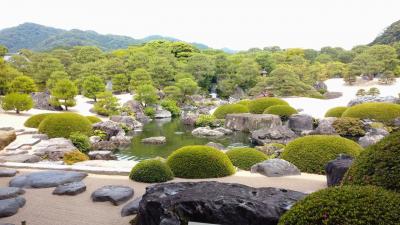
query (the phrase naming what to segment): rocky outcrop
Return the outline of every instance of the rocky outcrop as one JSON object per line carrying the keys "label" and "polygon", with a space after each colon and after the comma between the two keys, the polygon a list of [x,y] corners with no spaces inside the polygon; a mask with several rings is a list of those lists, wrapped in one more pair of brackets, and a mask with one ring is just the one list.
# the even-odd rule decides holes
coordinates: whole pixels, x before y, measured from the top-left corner
{"label": "rocky outcrop", "polygon": [[198,114],[188,113],[184,113],[181,118],[181,120],[184,125],[195,126],[196,121],[199,116]]}
{"label": "rocky outcrop", "polygon": [[166,137],[162,136],[157,136],[159,137],[153,137],[145,138],[141,140],[141,143],[146,144],[165,144],[167,142]]}
{"label": "rocky outcrop", "polygon": [[289,117],[288,124],[289,128],[295,132],[300,133],[304,131],[314,130],[313,129],[313,119],[311,116],[304,114],[297,114]]}
{"label": "rocky outcrop", "polygon": [[4,149],[7,146],[16,139],[16,135],[15,131],[0,131],[0,150]]}
{"label": "rocky outcrop", "polygon": [[45,158],[51,161],[58,161],[63,159],[65,153],[66,153],[78,150],[77,149],[72,143],[69,139],[63,138],[51,138],[53,139],[44,140],[37,144],[32,147],[32,150],[34,154],[43,158]]}
{"label": "rocky outcrop", "polygon": [[118,149],[118,146],[112,141],[98,141],[100,142],[93,143],[91,147],[92,150],[95,151],[114,151]]}
{"label": "rocky outcrop", "polygon": [[327,91],[328,88],[326,84],[322,81],[318,81],[314,83],[313,87],[318,91]]}
{"label": "rocky outcrop", "polygon": [[35,172],[18,176],[12,179],[9,183],[10,187],[33,188],[41,188],[56,187],[63,184],[81,181],[88,175],[82,172],[58,171],[41,171],[39,172]]}
{"label": "rocky outcrop", "polygon": [[86,192],[86,185],[81,181],[76,182],[68,183],[57,186],[53,192],[54,195],[68,195],[73,196],[84,192],[85,190]]}
{"label": "rocky outcrop", "polygon": [[137,214],[139,209],[139,204],[142,199],[142,197],[140,197],[128,203],[122,208],[121,212],[121,216],[123,217],[131,215]]}
{"label": "rocky outcrop", "polygon": [[225,135],[225,134],[219,131],[211,129],[212,128],[206,127],[199,127],[191,131],[192,135],[196,136],[207,137],[221,137]]}
{"label": "rocky outcrop", "polygon": [[295,175],[300,175],[301,173],[299,169],[296,166],[289,162],[285,160],[281,159],[270,159],[256,164],[251,167],[251,172],[254,173],[259,173],[269,177],[277,177]]}
{"label": "rocky outcrop", "polygon": [[361,146],[365,148],[376,143],[382,139],[383,138],[389,135],[389,131],[388,133],[385,129],[379,129],[373,128],[365,134],[365,136],[359,138],[358,142]]}
{"label": "rocky outcrop", "polygon": [[125,125],[128,129],[132,130],[137,129],[142,127],[144,125],[140,122],[135,120],[133,117],[129,116],[111,116],[110,119],[111,121],[119,123]]}
{"label": "rocky outcrop", "polygon": [[167,110],[160,108],[158,108],[155,113],[154,116],[155,119],[158,119],[171,118],[172,116],[171,112]]}
{"label": "rocky outcrop", "polygon": [[269,128],[264,128],[257,130],[251,132],[251,138],[252,142],[258,145],[263,145],[271,143],[277,143],[286,144],[297,137],[297,135],[291,130],[288,127],[284,126],[275,126],[277,127]]}
{"label": "rocky outcrop", "polygon": [[139,204],[139,209],[136,221],[138,225],[158,225],[162,224],[175,225],[186,224],[190,221],[199,221],[206,223],[231,225],[270,224],[277,224],[280,217],[285,212],[297,201],[303,198],[305,194],[298,192],[289,190],[273,188],[254,188],[239,184],[212,182],[191,182],[158,184],[148,187]]}
{"label": "rocky outcrop", "polygon": [[317,127],[312,133],[313,134],[329,135],[333,135],[337,134],[334,127],[332,126],[333,122],[338,118],[330,117],[326,117],[328,118],[321,119]]}
{"label": "rocky outcrop", "polygon": [[122,106],[128,108],[132,111],[134,112],[135,116],[136,119],[141,122],[147,122],[151,119],[149,117],[145,115],[143,106],[137,101],[133,100],[131,100],[127,102]]}
{"label": "rocky outcrop", "polygon": [[229,114],[226,116],[225,125],[226,128],[236,131],[241,131],[248,132],[256,130],[262,128],[271,128],[279,126],[283,125],[282,124],[280,117],[275,115],[263,114],[252,114],[245,113],[241,114]]}
{"label": "rocky outcrop", "polygon": [[116,206],[121,204],[127,201],[131,198],[133,197],[134,193],[133,189],[129,187],[125,186],[109,185],[108,186],[104,186],[98,189],[92,193],[91,197],[94,202],[102,202],[109,201]]}
{"label": "rocky outcrop", "polygon": [[359,97],[350,101],[348,104],[349,107],[352,106],[359,104],[370,102],[380,102],[395,103],[400,103],[400,99],[392,96],[387,96],[383,97],[379,96],[361,96],[363,97]]}
{"label": "rocky outcrop", "polygon": [[105,121],[93,124],[93,130],[99,130],[104,131],[107,135],[106,139],[109,140],[110,140],[110,138],[114,136],[121,135],[121,133],[125,134],[124,130],[123,130],[119,124],[119,123],[109,120]]}
{"label": "rocky outcrop", "polygon": [[333,186],[340,185],[341,182],[345,174],[350,167],[353,161],[353,160],[350,156],[344,155],[340,155],[340,156],[335,159],[336,160],[329,161],[325,167],[325,170],[327,178],[327,183],[328,187]]}
{"label": "rocky outcrop", "polygon": [[62,108],[61,106],[57,107],[50,104],[50,99],[51,97],[50,93],[44,92],[34,92],[36,93],[31,93],[31,96],[34,103],[34,108],[38,109],[47,110],[62,110]]}
{"label": "rocky outcrop", "polygon": [[92,160],[115,160],[118,158],[111,152],[113,151],[90,151],[88,154],[89,158]]}

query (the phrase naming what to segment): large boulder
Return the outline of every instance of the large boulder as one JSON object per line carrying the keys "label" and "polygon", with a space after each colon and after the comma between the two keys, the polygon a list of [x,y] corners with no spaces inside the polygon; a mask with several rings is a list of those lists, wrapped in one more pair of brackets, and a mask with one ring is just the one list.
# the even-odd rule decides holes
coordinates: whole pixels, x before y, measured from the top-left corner
{"label": "large boulder", "polygon": [[208,127],[199,127],[191,131],[192,135],[196,136],[207,137],[221,137],[225,135],[224,133],[216,130],[214,130]]}
{"label": "large boulder", "polygon": [[10,187],[33,188],[41,188],[56,187],[63,184],[80,181],[84,179],[87,175],[87,173],[80,172],[64,171],[41,171],[39,172],[35,172],[23,175],[20,175],[12,179],[9,183]]}
{"label": "large boulder", "polygon": [[275,126],[277,127],[268,128],[264,128],[252,131],[251,134],[251,138],[252,142],[258,145],[263,145],[271,143],[275,143],[286,144],[296,138],[297,136],[292,130],[285,126]]}
{"label": "large boulder", "polygon": [[121,216],[123,217],[131,215],[137,214],[137,213],[139,209],[139,204],[142,199],[142,197],[140,197],[133,200],[125,205],[122,209],[121,212]]}
{"label": "large boulder", "polygon": [[328,135],[333,135],[337,134],[335,129],[333,126],[333,122],[336,121],[337,118],[332,117],[328,117],[320,120],[318,125],[316,129],[311,133],[315,134]]}
{"label": "large boulder", "polygon": [[150,120],[150,118],[144,114],[144,109],[141,103],[135,100],[131,100],[123,104],[123,107],[127,107],[128,108],[134,112],[135,116],[136,119],[141,122],[146,122]]}
{"label": "large boulder", "polygon": [[133,117],[129,116],[122,116],[114,115],[116,116],[111,116],[110,119],[111,121],[119,123],[124,125],[130,129],[131,130],[137,129],[142,127],[144,125],[140,122],[135,120]]}
{"label": "large boulder", "polygon": [[326,84],[322,81],[318,81],[314,83],[313,87],[318,91],[327,91],[328,88]]}
{"label": "large boulder", "polygon": [[329,161],[325,167],[325,170],[327,178],[327,183],[328,187],[333,186],[340,185],[343,178],[345,174],[350,167],[353,161],[352,157],[351,157],[347,155],[339,155],[335,160]]}
{"label": "large boulder", "polygon": [[104,186],[96,190],[92,193],[91,197],[94,202],[102,202],[109,201],[114,205],[116,206],[121,204],[127,201],[131,198],[132,198],[134,194],[134,190],[131,188],[126,186],[108,185],[109,186]]}
{"label": "large boulder", "polygon": [[277,224],[281,215],[285,212],[297,201],[303,198],[305,194],[298,192],[289,190],[273,188],[254,188],[239,184],[223,183],[208,181],[202,182],[193,182],[169,183],[159,184],[148,187],[139,204],[139,209],[137,217],[137,224],[144,225],[175,225],[186,224],[190,221],[194,221],[206,223],[232,225],[241,224],[239,225],[261,224],[270,225]]}
{"label": "large boulder", "polygon": [[300,133],[304,131],[313,130],[313,119],[311,116],[304,114],[296,114],[289,117],[288,124],[289,128],[296,132]]}
{"label": "large boulder", "polygon": [[62,110],[62,107],[60,106],[54,106],[51,104],[50,103],[51,94],[47,92],[35,92],[30,94],[34,103],[34,108],[38,109],[47,110]]}
{"label": "large boulder", "polygon": [[15,131],[0,131],[0,150],[4,149],[7,146],[16,139],[16,135]]}
{"label": "large boulder", "polygon": [[157,119],[171,118],[172,116],[171,112],[167,110],[160,108],[158,109],[157,109],[154,115],[154,118]]}
{"label": "large boulder", "polygon": [[281,159],[270,159],[256,164],[251,167],[251,172],[254,173],[259,173],[269,177],[277,177],[295,175],[300,175],[301,173],[299,169],[296,166],[289,162],[285,160]]}
{"label": "large boulder", "polygon": [[225,127],[232,130],[239,131],[249,132],[252,131],[262,128],[271,128],[279,126],[283,125],[282,124],[280,117],[276,115],[264,114],[254,114],[245,113],[241,114],[228,114],[226,117],[225,123]]}
{"label": "large boulder", "polygon": [[107,140],[110,140],[111,137],[123,134],[125,134],[124,130],[123,130],[118,122],[110,121],[112,120],[106,120],[108,121],[104,121],[97,123],[93,124],[93,130],[100,130],[104,131],[107,135]]}
{"label": "large boulder", "polygon": [[392,103],[396,104],[400,102],[399,98],[398,98],[391,96],[384,96],[386,97],[378,96],[362,96],[352,100],[348,103],[348,107],[369,102],[381,102]]}
{"label": "large boulder", "polygon": [[389,135],[389,131],[388,133],[385,129],[379,128],[372,128],[371,130],[367,132],[364,136],[359,138],[358,142],[361,146],[365,148],[376,143],[385,137]]}
{"label": "large boulder", "polygon": [[40,142],[32,147],[32,150],[34,154],[43,158],[45,158],[52,161],[58,161],[63,159],[65,153],[70,153],[68,152],[76,151],[77,149],[72,143],[69,139],[63,138],[50,138],[52,139],[44,140],[40,141]]}

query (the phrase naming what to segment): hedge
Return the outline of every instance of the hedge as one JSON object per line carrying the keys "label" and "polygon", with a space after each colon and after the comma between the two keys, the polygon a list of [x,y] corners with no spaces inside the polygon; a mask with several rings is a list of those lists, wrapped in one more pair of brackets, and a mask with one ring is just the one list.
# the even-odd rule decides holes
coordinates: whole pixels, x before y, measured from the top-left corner
{"label": "hedge", "polygon": [[101,122],[103,121],[99,118],[95,116],[86,116],[86,117],[92,124],[100,122]]}
{"label": "hedge", "polygon": [[371,102],[373,103],[365,103],[353,106],[349,108],[345,111],[343,112],[342,117],[350,117],[362,119],[372,119],[381,122],[387,123],[391,123],[395,118],[400,117],[400,105],[389,103],[375,102]]}
{"label": "hedge", "polygon": [[225,117],[227,114],[240,113],[248,113],[249,111],[247,107],[243,105],[239,104],[226,104],[220,106],[214,111],[213,115],[218,119],[225,119]]}
{"label": "hedge", "polygon": [[325,117],[341,117],[344,111],[345,111],[349,108],[348,107],[344,107],[340,106],[341,107],[335,107],[330,109],[325,113]]}
{"label": "hedge", "polygon": [[297,110],[292,107],[288,105],[273,105],[275,106],[268,107],[264,112],[264,114],[270,114],[277,115],[283,117],[288,117],[294,114],[298,113]]}
{"label": "hedge", "polygon": [[253,148],[235,148],[226,152],[227,155],[231,161],[233,165],[241,169],[246,170],[250,170],[251,167],[256,164],[266,160],[269,159],[267,155]]}
{"label": "hedge", "polygon": [[39,132],[46,134],[51,138],[60,137],[70,138],[68,137],[74,132],[79,132],[87,136],[91,135],[92,129],[92,125],[90,121],[85,117],[75,113],[57,113],[48,116],[40,123],[39,128]]}
{"label": "hedge", "polygon": [[54,114],[52,113],[45,113],[41,114],[37,114],[30,117],[25,121],[24,126],[27,127],[34,128],[38,128],[41,122],[48,116]]}
{"label": "hedge", "polygon": [[151,183],[165,182],[173,179],[173,173],[169,166],[164,162],[159,159],[147,159],[149,160],[144,160],[140,162],[133,167],[129,176],[132,180],[140,182]]}
{"label": "hedge", "polygon": [[275,105],[289,105],[287,102],[281,99],[272,97],[265,97],[261,98],[255,99],[250,102],[248,106],[250,112],[253,113],[257,114],[261,114],[269,107]]}

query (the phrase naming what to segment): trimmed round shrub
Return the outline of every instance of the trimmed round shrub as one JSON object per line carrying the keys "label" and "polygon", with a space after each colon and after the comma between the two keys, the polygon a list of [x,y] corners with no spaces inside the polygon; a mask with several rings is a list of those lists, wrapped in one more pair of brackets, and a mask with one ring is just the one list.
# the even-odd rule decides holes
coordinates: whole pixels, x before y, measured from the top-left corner
{"label": "trimmed round shrub", "polygon": [[260,162],[264,161],[268,159],[268,156],[261,152],[253,148],[235,148],[226,152],[226,154],[229,158],[234,166],[244,170],[250,170],[251,167],[256,164]]}
{"label": "trimmed round shrub", "polygon": [[140,162],[133,167],[129,176],[132,180],[140,182],[151,183],[165,182],[173,179],[173,173],[169,166],[164,162],[159,159],[147,159],[149,160],[144,160]]}
{"label": "trimmed round shrub", "polygon": [[325,113],[325,117],[341,117],[344,111],[345,111],[349,108],[347,107],[335,107],[330,109]]}
{"label": "trimmed round shrub", "polygon": [[235,103],[238,104],[248,107],[249,103],[250,105],[251,100],[249,99],[245,99],[241,100]]}
{"label": "trimmed round shrub", "polygon": [[51,138],[60,137],[70,138],[68,137],[74,132],[79,132],[85,135],[89,136],[92,131],[92,125],[90,121],[85,117],[75,113],[57,113],[48,116],[40,123],[39,128],[39,132],[46,134]]}
{"label": "trimmed round shrub", "polygon": [[373,103],[365,103],[353,106],[349,108],[344,112],[343,111],[342,117],[350,117],[362,119],[372,119],[381,122],[388,123],[392,122],[395,118],[400,117],[400,105],[389,103],[375,102],[371,102]]}
{"label": "trimmed round shrub", "polygon": [[261,114],[269,107],[275,105],[289,105],[287,102],[281,99],[272,97],[265,97],[261,98],[255,99],[250,102],[248,106],[250,112],[253,113],[257,114]]}
{"label": "trimmed round shrub", "polygon": [[389,135],[374,145],[370,146],[357,157],[348,171],[343,181],[344,184],[365,185],[370,185],[381,186],[388,189],[400,192],[400,131]]}
{"label": "trimmed round shrub", "polygon": [[339,154],[346,154],[354,157],[359,155],[363,148],[355,142],[345,138],[339,136],[327,135],[312,135],[298,138],[290,142],[285,148],[280,158],[287,160],[295,165],[303,172],[321,174],[325,174],[324,168],[328,161],[335,159]]}
{"label": "trimmed round shrub", "polygon": [[220,151],[212,147],[200,145],[194,145],[192,146],[186,146],[179,149],[175,151],[168,157],[167,162],[176,177],[189,178],[209,178],[222,177],[231,175],[235,173],[235,169],[227,155]]}
{"label": "trimmed round shrub", "polygon": [[360,119],[356,118],[342,117],[344,118],[339,118],[335,120],[332,124],[332,125],[337,133],[342,136],[348,136],[357,137],[364,136],[365,134],[364,126]]}
{"label": "trimmed round shrub", "polygon": [[93,124],[100,122],[101,122],[103,121],[99,118],[95,116],[86,116],[87,119]]}
{"label": "trimmed round shrub", "polygon": [[329,225],[376,225],[374,224],[394,225],[399,224],[400,216],[399,210],[400,206],[400,194],[386,190],[382,188],[371,186],[345,186],[339,187],[327,188],[311,194],[294,204],[294,206],[280,218],[279,225],[320,225],[324,224]]}
{"label": "trimmed round shrub", "polygon": [[90,141],[88,136],[79,132],[72,132],[69,138],[75,147],[79,149],[78,150],[84,153],[86,153],[90,150],[91,146]]}
{"label": "trimmed round shrub", "polygon": [[264,112],[264,114],[270,114],[277,115],[283,117],[288,117],[294,114],[298,113],[297,110],[292,107],[288,105],[273,105],[275,106],[268,107]]}
{"label": "trimmed round shrub", "polygon": [[216,118],[221,119],[225,119],[225,117],[227,114],[240,113],[248,113],[249,111],[247,107],[243,105],[239,104],[227,104],[219,106],[216,110],[215,110],[213,114]]}
{"label": "trimmed round shrub", "polygon": [[27,127],[34,128],[38,128],[41,122],[48,116],[54,114],[52,113],[42,113],[44,114],[40,114],[34,115],[30,117],[25,121],[24,126]]}
{"label": "trimmed round shrub", "polygon": [[85,154],[77,150],[69,152],[68,152],[64,154],[63,159],[64,163],[68,165],[71,165],[77,162],[85,161],[89,160],[89,157]]}

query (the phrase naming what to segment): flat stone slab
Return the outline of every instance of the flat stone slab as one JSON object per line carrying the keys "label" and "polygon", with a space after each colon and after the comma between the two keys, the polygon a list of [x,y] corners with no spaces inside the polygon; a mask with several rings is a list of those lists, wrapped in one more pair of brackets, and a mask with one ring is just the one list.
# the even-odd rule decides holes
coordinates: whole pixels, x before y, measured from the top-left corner
{"label": "flat stone slab", "polygon": [[18,212],[19,208],[21,208],[25,205],[26,201],[24,197],[18,196],[19,197],[7,199],[1,200],[0,201],[0,218],[4,217],[8,217],[14,215]]}
{"label": "flat stone slab", "polygon": [[0,169],[0,177],[13,177],[17,174],[17,170],[11,169]]}
{"label": "flat stone slab", "polygon": [[0,200],[8,199],[10,198],[14,198],[25,193],[25,192],[22,188],[14,187],[0,187]]}
{"label": "flat stone slab", "polygon": [[40,157],[36,155],[24,154],[20,154],[16,155],[11,155],[0,157],[0,161],[8,162],[25,163],[35,163],[41,161],[41,159]]}
{"label": "flat stone slab", "polygon": [[54,195],[71,195],[71,196],[79,194],[84,192],[85,190],[86,192],[86,185],[81,181],[77,182],[74,182],[61,185],[57,186],[55,190],[53,192]]}
{"label": "flat stone slab", "polygon": [[157,136],[159,137],[153,137],[145,138],[141,140],[141,143],[148,144],[165,144],[167,142],[166,137],[162,136]]}
{"label": "flat stone slab", "polygon": [[81,181],[87,176],[87,173],[80,172],[64,171],[43,171],[39,172],[34,172],[29,174],[17,176],[10,181],[9,186],[13,187],[30,188],[41,188],[56,187],[63,184]]}
{"label": "flat stone slab", "polygon": [[259,173],[269,177],[277,177],[295,175],[301,175],[300,171],[296,166],[289,162],[285,160],[281,159],[270,159],[256,164],[251,167],[251,172],[255,173]]}
{"label": "flat stone slab", "polygon": [[121,204],[132,198],[134,194],[134,190],[131,188],[126,186],[108,185],[109,186],[104,186],[98,189],[92,193],[91,197],[94,202],[100,202],[109,201],[116,206]]}
{"label": "flat stone slab", "polygon": [[38,138],[34,138],[30,137],[31,138],[17,139],[17,140],[13,142],[4,149],[7,150],[15,150],[20,148],[24,146],[32,146],[40,142],[42,140]]}
{"label": "flat stone slab", "polygon": [[137,198],[132,201],[131,201],[124,206],[121,211],[121,216],[123,217],[131,215],[137,214],[139,209],[139,204],[142,199],[142,197],[138,197],[140,198]]}
{"label": "flat stone slab", "polygon": [[225,127],[232,130],[237,131],[241,131],[248,132],[259,129],[264,128],[272,128],[277,126],[281,126],[282,124],[280,117],[275,115],[265,114],[256,114],[242,113],[240,114],[230,114],[226,115],[225,123]]}

